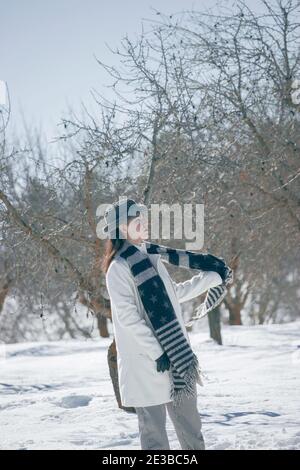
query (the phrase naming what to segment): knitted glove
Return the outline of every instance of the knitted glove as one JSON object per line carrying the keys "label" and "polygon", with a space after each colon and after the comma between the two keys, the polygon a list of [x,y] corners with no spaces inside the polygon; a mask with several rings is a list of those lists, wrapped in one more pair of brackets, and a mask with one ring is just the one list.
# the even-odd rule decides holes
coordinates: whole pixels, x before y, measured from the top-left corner
{"label": "knitted glove", "polygon": [[170,366],[170,361],[165,351],[157,360],[156,358],[157,367],[157,371],[160,372],[160,371],[163,372],[166,370],[169,370]]}
{"label": "knitted glove", "polygon": [[213,255],[209,254],[205,254],[201,255],[201,265],[200,269],[204,270],[205,271],[214,271],[218,273],[221,277],[223,281],[225,280],[228,268],[223,258],[219,258]]}
{"label": "knitted glove", "polygon": [[228,270],[228,266],[224,265],[226,266],[219,266],[215,269],[214,270],[219,274],[223,281],[224,282],[227,276]]}

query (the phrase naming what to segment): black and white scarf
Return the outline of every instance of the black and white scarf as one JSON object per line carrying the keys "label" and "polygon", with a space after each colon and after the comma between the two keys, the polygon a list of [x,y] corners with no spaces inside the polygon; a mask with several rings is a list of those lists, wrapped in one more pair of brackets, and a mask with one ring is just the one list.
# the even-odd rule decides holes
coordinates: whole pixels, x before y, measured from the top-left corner
{"label": "black and white scarf", "polygon": [[195,269],[199,271],[215,271],[219,273],[223,280],[223,283],[215,287],[208,290],[204,302],[197,307],[195,314],[188,323],[185,324],[186,327],[191,327],[195,320],[199,320],[219,305],[227,294],[227,285],[233,283],[233,272],[229,266],[224,262],[223,258],[219,258],[209,254],[203,254],[181,249],[174,249],[166,246],[154,244],[146,241],[144,243],[149,254],[160,254],[162,259],[171,264],[188,269]]}
{"label": "black and white scarf", "polygon": [[[175,406],[180,403],[183,396],[194,396],[196,392],[195,381],[202,385],[198,360],[183,332],[163,282],[148,256],[126,240],[117,254],[126,260],[133,276],[145,310],[153,329],[154,333],[162,348],[167,354],[170,361],[170,370],[172,378],[171,396]],[[224,282],[217,287],[209,289],[204,302],[200,307],[195,318],[200,318],[213,309],[222,301],[227,291],[226,286],[233,281],[232,271],[222,259],[209,254],[202,254],[186,250],[172,248],[148,242],[144,242],[148,254],[158,254],[169,263],[181,267],[203,271],[217,271],[221,276]]]}

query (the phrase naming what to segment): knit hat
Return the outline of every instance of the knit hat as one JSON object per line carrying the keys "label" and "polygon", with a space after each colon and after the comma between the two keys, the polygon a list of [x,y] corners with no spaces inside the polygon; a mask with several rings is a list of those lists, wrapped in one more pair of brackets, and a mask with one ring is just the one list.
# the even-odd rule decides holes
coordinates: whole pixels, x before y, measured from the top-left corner
{"label": "knit hat", "polygon": [[111,234],[118,227],[120,223],[128,223],[128,217],[138,217],[142,213],[147,213],[147,208],[145,205],[136,203],[133,199],[124,198],[116,202],[108,207],[105,212],[104,215],[105,226],[103,228],[103,234]]}

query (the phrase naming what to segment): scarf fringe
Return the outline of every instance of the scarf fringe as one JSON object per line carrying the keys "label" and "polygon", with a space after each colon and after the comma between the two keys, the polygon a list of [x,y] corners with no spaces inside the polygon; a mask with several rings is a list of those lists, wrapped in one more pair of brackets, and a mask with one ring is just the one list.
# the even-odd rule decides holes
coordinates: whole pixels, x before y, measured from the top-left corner
{"label": "scarf fringe", "polygon": [[184,376],[184,380],[186,384],[184,388],[176,389],[172,380],[171,392],[171,396],[173,403],[175,407],[179,406],[182,402],[183,398],[193,397],[197,396],[197,391],[196,382],[203,386],[200,376],[201,372],[199,368],[198,357],[194,353],[194,357],[189,366]]}

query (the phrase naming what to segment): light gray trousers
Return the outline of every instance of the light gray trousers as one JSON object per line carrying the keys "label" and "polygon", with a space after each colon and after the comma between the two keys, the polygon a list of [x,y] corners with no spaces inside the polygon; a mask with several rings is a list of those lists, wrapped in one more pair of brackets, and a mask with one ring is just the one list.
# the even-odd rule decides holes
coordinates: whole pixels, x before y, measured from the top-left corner
{"label": "light gray trousers", "polygon": [[136,411],[138,418],[139,434],[141,445],[141,449],[145,450],[158,449],[166,450],[170,449],[169,442],[166,430],[166,410],[167,410],[176,432],[176,434],[182,449],[187,450],[205,450],[205,445],[203,436],[201,430],[202,425],[200,415],[197,408],[197,396],[193,397],[184,398],[179,406],[173,407],[173,401],[164,404],[145,407],[136,407]]}

